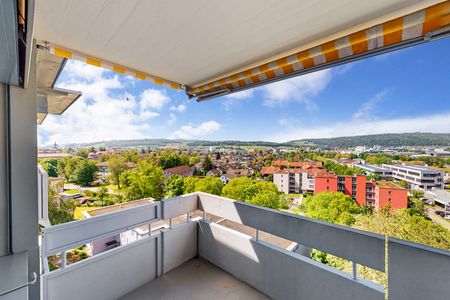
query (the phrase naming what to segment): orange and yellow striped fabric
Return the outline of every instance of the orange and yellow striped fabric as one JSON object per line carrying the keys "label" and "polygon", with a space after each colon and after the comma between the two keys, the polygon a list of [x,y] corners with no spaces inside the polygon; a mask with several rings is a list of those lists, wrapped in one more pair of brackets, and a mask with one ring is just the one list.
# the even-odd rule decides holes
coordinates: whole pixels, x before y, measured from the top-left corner
{"label": "orange and yellow striped fabric", "polygon": [[323,65],[360,54],[369,53],[369,51],[377,50],[411,40],[426,36],[429,33],[450,25],[450,1],[444,2],[416,12],[369,28],[340,38],[321,45],[277,60],[206,84],[191,88],[187,90],[188,94],[195,97],[218,90],[227,89],[231,91],[235,89],[249,85],[261,83],[279,76],[285,76],[298,71],[305,70]]}

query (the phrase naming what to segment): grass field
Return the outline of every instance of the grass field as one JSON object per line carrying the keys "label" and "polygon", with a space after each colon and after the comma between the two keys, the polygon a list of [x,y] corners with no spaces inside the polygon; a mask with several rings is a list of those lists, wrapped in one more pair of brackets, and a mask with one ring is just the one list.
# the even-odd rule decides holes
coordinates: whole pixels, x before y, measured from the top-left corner
{"label": "grass field", "polygon": [[84,211],[94,209],[98,207],[76,207],[74,213],[74,219],[77,220],[83,219],[84,217],[82,213]]}

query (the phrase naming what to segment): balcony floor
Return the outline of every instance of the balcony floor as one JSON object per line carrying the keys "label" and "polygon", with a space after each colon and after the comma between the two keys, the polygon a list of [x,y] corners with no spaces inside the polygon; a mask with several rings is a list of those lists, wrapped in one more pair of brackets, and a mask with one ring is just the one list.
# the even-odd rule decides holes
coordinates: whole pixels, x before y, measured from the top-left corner
{"label": "balcony floor", "polygon": [[124,296],[122,300],[163,299],[264,299],[269,299],[268,297],[224,271],[205,260],[196,258],[189,261],[177,268],[167,273],[159,278],[144,285],[132,292]]}

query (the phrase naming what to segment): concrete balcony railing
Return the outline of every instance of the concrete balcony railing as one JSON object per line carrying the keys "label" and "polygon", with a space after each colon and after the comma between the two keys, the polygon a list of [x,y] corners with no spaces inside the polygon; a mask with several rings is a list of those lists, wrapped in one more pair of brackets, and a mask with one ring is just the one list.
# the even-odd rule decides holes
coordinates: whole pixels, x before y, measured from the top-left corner
{"label": "concrete balcony railing", "polygon": [[[363,265],[388,274],[389,299],[448,299],[448,284],[450,276],[450,253],[432,248],[370,233],[252,205],[205,193],[193,193],[74,222],[54,226],[43,230],[41,252],[44,269],[41,279],[43,299],[142,299],[202,299],[219,298],[264,299],[268,297],[278,299],[386,299],[384,286],[357,277],[313,260],[308,256],[279,247],[262,239],[262,234],[270,234],[297,243],[302,249],[315,248],[353,262],[355,271],[357,265]],[[169,225],[132,242],[93,256],[79,262],[67,265],[63,257],[61,268],[50,272],[47,266],[47,258],[52,255],[62,253],[79,246],[140,227],[152,225],[163,220],[168,221]],[[255,232],[253,236],[211,221],[218,218],[228,220]],[[174,226],[172,220],[178,220],[184,215],[188,217]],[[190,218],[190,213],[197,213],[200,217]]]}

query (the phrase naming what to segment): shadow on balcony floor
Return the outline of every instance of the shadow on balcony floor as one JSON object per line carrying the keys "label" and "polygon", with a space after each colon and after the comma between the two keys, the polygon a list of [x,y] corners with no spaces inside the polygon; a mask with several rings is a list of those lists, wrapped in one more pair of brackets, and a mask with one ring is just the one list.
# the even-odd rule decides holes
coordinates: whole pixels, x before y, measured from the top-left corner
{"label": "shadow on balcony floor", "polygon": [[132,292],[122,298],[123,300],[146,299],[247,299],[270,299],[255,289],[240,281],[231,275],[202,259],[197,258],[189,261],[177,268],[167,273],[163,276],[144,285]]}

